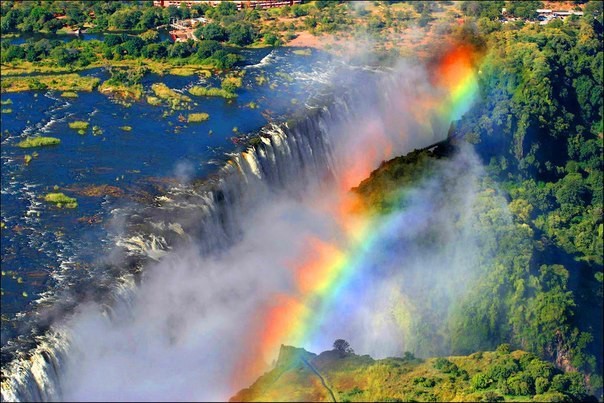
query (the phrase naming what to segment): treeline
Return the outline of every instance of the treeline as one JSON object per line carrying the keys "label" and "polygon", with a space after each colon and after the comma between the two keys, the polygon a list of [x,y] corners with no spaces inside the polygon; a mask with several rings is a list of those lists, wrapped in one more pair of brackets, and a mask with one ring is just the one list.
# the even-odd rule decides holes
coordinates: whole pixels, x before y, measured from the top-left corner
{"label": "treeline", "polygon": [[602,47],[602,2],[593,2],[600,7],[595,15],[591,12],[583,18],[569,19],[565,22],[551,23],[544,26],[534,25],[504,30],[478,24],[477,29],[488,35],[489,53],[481,68],[480,83],[484,96],[474,110],[466,116],[458,128],[459,133],[472,141],[495,177],[504,182],[513,203],[513,211],[542,235],[547,242],[593,267],[603,265],[602,183],[603,83],[604,65]]}
{"label": "treeline", "polygon": [[2,41],[0,59],[1,63],[7,63],[24,61],[37,62],[64,67],[69,66],[76,68],[82,68],[97,62],[116,60],[141,58],[162,61],[168,59],[177,61],[183,64],[198,63],[221,69],[231,68],[241,57],[216,41],[192,41],[171,43],[166,41],[161,41],[156,31],[149,31],[139,35],[119,34],[109,34],[105,36],[104,41],[92,40],[75,40],[68,42],[64,42],[57,40],[42,39],[37,41],[29,40],[24,44],[20,45],[10,44],[6,41]]}
{"label": "treeline", "polygon": [[196,5],[190,8],[173,6],[164,8],[154,7],[152,1],[94,1],[2,1],[0,9],[2,17],[0,27],[4,33],[11,32],[54,32],[65,27],[90,27],[96,30],[145,30],[169,23],[171,18],[187,18],[203,16],[208,7],[207,5]]}
{"label": "treeline", "polygon": [[[478,76],[481,96],[476,104],[451,131],[470,142],[486,165],[487,175],[480,181],[478,195],[472,209],[474,220],[472,231],[480,241],[480,253],[473,264],[481,268],[479,277],[469,283],[467,296],[454,303],[446,323],[438,323],[436,334],[425,323],[418,323],[415,331],[422,335],[418,350],[442,343],[442,334],[448,335],[451,354],[467,354],[477,350],[489,350],[501,343],[508,343],[546,358],[565,370],[578,370],[587,375],[592,391],[602,390],[602,307],[603,223],[603,62],[601,1],[587,5],[585,16],[547,24],[501,24],[484,17],[477,19],[469,18],[458,32],[466,43],[473,43],[487,51]],[[411,185],[432,172],[435,155],[423,151],[384,164],[359,190],[369,204],[385,214],[399,204],[398,192],[382,191]]]}
{"label": "treeline", "polygon": [[[489,50],[479,76],[482,97],[473,110],[464,117],[455,131],[470,141],[488,166],[490,177],[499,182],[517,227],[502,239],[497,239],[492,250],[497,265],[473,291],[474,297],[467,302],[458,334],[471,334],[470,329],[481,329],[476,338],[487,336],[506,337],[517,345],[556,361],[558,365],[602,374],[602,332],[603,196],[603,98],[602,2],[591,2],[586,5],[584,17],[552,22],[544,26],[533,24],[490,24],[484,16],[476,24],[470,20],[468,28],[484,38]],[[601,387],[601,375],[593,375],[594,386]],[[500,295],[488,301],[479,295]],[[464,350],[478,340],[467,340]]]}
{"label": "treeline", "polygon": [[[21,45],[11,45],[6,40],[2,42],[1,63],[13,63],[21,61],[36,62],[47,61],[52,64],[81,68],[102,60],[118,60],[132,58],[141,58],[158,60],[171,59],[180,59],[185,63],[201,63],[223,69],[232,67],[238,59],[235,53],[228,50],[227,46],[245,46],[262,42],[271,46],[278,46],[295,37],[296,25],[263,25],[263,21],[275,20],[276,16],[286,16],[299,17],[319,13],[319,8],[313,4],[306,4],[267,10],[244,9],[238,11],[234,3],[225,2],[213,7],[203,4],[186,7],[154,7],[150,1],[136,2],[72,1],[30,1],[26,2],[4,1],[0,5],[2,33],[53,32],[65,27],[85,27],[90,31],[130,30],[130,33],[105,34],[103,42],[74,40],[67,43],[52,39],[30,40]],[[194,32],[197,41],[192,40],[172,44],[160,39],[155,27],[167,24],[173,18],[183,19],[201,16],[211,19],[210,23],[203,25]],[[134,30],[142,30],[140,34],[131,33]]]}
{"label": "treeline", "polygon": [[[482,69],[481,84],[485,96],[457,130],[472,141],[488,166],[492,176],[502,183],[509,201],[509,208],[518,223],[531,232],[525,251],[520,250],[518,242],[506,242],[510,251],[525,259],[525,263],[513,265],[519,260],[510,256],[508,265],[502,264],[475,291],[475,299],[465,307],[471,319],[461,327],[469,330],[480,323],[502,323],[493,318],[509,317],[509,334],[517,344],[555,360],[558,364],[601,373],[602,341],[602,180],[602,12],[593,14],[595,7],[587,9],[586,17],[540,26],[530,26],[492,31],[488,40],[491,51]],[[492,292],[494,284],[499,295],[505,296],[501,301],[485,303],[478,294]],[[491,326],[483,327],[485,333],[502,334]],[[484,31],[493,27],[479,22],[478,27]],[[513,304],[506,305],[506,301],[522,301],[523,305]],[[522,269],[527,263],[530,270],[527,276]],[[505,254],[497,253],[497,259],[505,259]],[[477,340],[469,339],[467,347]],[[500,312],[485,316],[485,312]]]}
{"label": "treeline", "polygon": [[[501,24],[490,22],[488,15],[468,23],[468,28],[483,38],[489,50],[479,76],[482,97],[472,111],[465,116],[456,129],[457,133],[472,142],[488,167],[490,177],[499,183],[517,228],[501,239],[496,238],[493,251],[497,265],[473,291],[474,295],[463,308],[465,321],[457,330],[458,334],[471,334],[470,329],[482,329],[483,337],[488,334],[506,337],[517,345],[553,360],[560,366],[597,374],[591,377],[594,387],[602,387],[602,267],[604,255],[603,204],[603,93],[602,2],[589,2],[584,9],[585,15],[551,22],[544,26],[536,24]],[[541,2],[519,2],[514,6],[533,10]],[[501,298],[489,301],[479,295],[495,294]],[[475,340],[468,340],[465,349]]]}

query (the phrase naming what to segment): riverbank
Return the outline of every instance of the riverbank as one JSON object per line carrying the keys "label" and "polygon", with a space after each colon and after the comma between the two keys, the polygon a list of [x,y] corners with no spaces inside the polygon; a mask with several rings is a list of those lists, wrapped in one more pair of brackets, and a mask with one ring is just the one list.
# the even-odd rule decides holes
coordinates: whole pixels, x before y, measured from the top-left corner
{"label": "riverbank", "polygon": [[183,64],[180,60],[176,61],[164,60],[160,61],[151,59],[140,59],[114,60],[101,60],[82,67],[64,66],[59,66],[49,61],[45,61],[33,63],[25,61],[17,63],[6,63],[0,64],[2,77],[13,76],[71,73],[80,72],[96,68],[108,67],[129,68],[142,66],[148,68],[150,72],[160,75],[171,74],[179,75],[210,74],[214,66],[210,65],[194,64]]}
{"label": "riverbank", "polygon": [[[206,78],[212,75],[213,66],[207,65],[178,65],[169,61],[159,61],[148,59],[131,59],[133,60],[107,61],[102,61],[80,68],[67,67],[45,64],[35,64],[28,62],[23,62],[16,65],[2,65],[2,74],[0,78],[0,92],[18,92],[34,90],[81,91],[92,91],[100,85],[100,79],[95,77],[88,77],[78,74],[89,70],[106,67],[123,69],[146,68],[149,72],[162,76],[167,75],[190,76],[198,74]],[[139,91],[132,91],[132,88],[125,85],[115,89],[118,92],[136,95]],[[114,86],[102,86],[103,93],[111,93]],[[141,98],[139,94],[133,98]]]}
{"label": "riverbank", "polygon": [[78,92],[81,91],[90,92],[97,88],[101,80],[96,77],[84,77],[77,74],[50,74],[48,75],[41,75],[33,77],[27,76],[4,77],[0,79],[0,91],[4,93],[10,93],[37,90],[48,90]]}

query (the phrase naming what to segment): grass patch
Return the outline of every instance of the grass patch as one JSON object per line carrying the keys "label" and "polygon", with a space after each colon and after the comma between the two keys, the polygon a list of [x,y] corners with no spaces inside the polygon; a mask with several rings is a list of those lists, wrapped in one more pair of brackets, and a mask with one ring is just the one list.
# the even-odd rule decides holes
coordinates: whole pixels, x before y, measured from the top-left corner
{"label": "grass patch", "polygon": [[152,85],[152,89],[156,97],[167,101],[173,109],[179,109],[183,108],[185,104],[191,101],[191,98],[185,95],[179,93],[169,88],[166,84],[162,83],[156,83]]}
{"label": "grass patch", "polygon": [[[35,73],[42,74],[72,73],[75,71],[82,71],[102,67],[107,64],[107,60],[97,60],[88,65],[83,67],[65,66],[58,66],[52,59],[47,59],[34,62],[22,61],[4,64],[2,67],[2,76],[15,76]],[[110,61],[111,67],[124,67],[128,68],[144,66],[154,73],[162,76],[174,68],[179,68],[183,66],[175,66],[172,60],[155,60],[151,59],[137,58],[138,59],[115,60]],[[206,65],[190,66],[202,74],[215,67],[211,64]],[[7,35],[3,34],[3,38]]]}
{"label": "grass patch", "polygon": [[8,114],[12,113],[12,109],[8,108],[5,108],[1,109],[0,113],[4,114]]}
{"label": "grass patch", "polygon": [[87,130],[89,126],[89,122],[81,121],[76,121],[68,123],[69,127],[69,128],[80,131],[81,130],[85,131],[86,130]]}
{"label": "grass patch", "polygon": [[188,123],[195,122],[201,122],[205,121],[209,119],[209,114],[205,113],[192,113],[188,115],[187,121]]}
{"label": "grass patch", "polygon": [[27,166],[31,161],[32,160],[32,156],[30,155],[25,155],[24,157],[24,161]]}
{"label": "grass patch", "polygon": [[10,98],[5,100],[0,101],[0,105],[12,105],[13,103],[13,102]]}
{"label": "grass patch", "polygon": [[197,66],[182,66],[178,67],[174,67],[168,70],[168,74],[182,76],[191,76],[197,74],[201,75],[207,78],[211,76],[211,72],[209,70],[201,69]]}
{"label": "grass patch", "polygon": [[15,76],[7,77],[3,77],[0,81],[0,85],[2,92],[17,92],[35,90],[51,90],[67,92],[68,91],[93,91],[98,85],[101,79],[94,77],[83,77],[76,74],[63,74],[59,75],[48,75],[32,77]]}
{"label": "grass patch", "polygon": [[120,126],[119,128],[124,131],[128,132],[132,131],[132,127],[130,126],[124,125],[126,126]]}
{"label": "grass patch", "polygon": [[306,56],[310,56],[312,53],[311,49],[295,49],[297,50],[293,50],[292,54],[293,53],[297,55]]}
{"label": "grass patch", "polygon": [[24,148],[28,148],[48,146],[56,145],[60,144],[60,139],[52,137],[29,137],[24,140],[18,143],[16,147]]}
{"label": "grass patch", "polygon": [[105,81],[99,87],[99,91],[104,94],[112,94],[124,99],[133,99],[137,100],[141,98],[143,93],[143,88],[141,84],[128,85],[118,84],[112,84]]}
{"label": "grass patch", "polygon": [[79,95],[75,92],[71,91],[66,91],[61,94],[61,97],[68,98],[77,98],[78,96]]}
{"label": "grass patch", "polygon": [[196,69],[191,67],[175,67],[169,70],[169,74],[173,75],[182,76],[191,76],[195,74],[196,73]]}
{"label": "grass patch", "polygon": [[207,87],[195,86],[189,89],[189,93],[195,96],[221,97],[228,99],[232,99],[237,97],[237,95],[224,89],[212,87]]}
{"label": "grass patch", "polygon": [[256,102],[252,101],[247,104],[247,106],[251,109],[255,109],[259,108],[258,104]]}
{"label": "grass patch", "polygon": [[69,197],[62,193],[49,193],[44,196],[44,201],[55,204],[59,208],[63,207],[68,208],[75,208],[78,206],[77,199]]}

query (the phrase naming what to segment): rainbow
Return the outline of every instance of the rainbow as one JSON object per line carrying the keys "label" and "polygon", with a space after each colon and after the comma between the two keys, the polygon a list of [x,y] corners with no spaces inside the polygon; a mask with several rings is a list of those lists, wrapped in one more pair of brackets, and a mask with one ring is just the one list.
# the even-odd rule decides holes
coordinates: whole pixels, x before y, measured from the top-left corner
{"label": "rainbow", "polygon": [[[358,287],[376,258],[371,254],[379,243],[388,238],[400,225],[404,216],[396,212],[386,216],[377,215],[368,207],[362,204],[350,190],[374,169],[372,157],[378,155],[388,159],[393,158],[392,149],[380,133],[376,133],[376,141],[372,141],[373,148],[354,156],[356,161],[341,177],[336,203],[330,203],[330,214],[335,217],[343,235],[338,241],[309,237],[301,257],[288,266],[295,281],[295,289],[292,293],[274,295],[270,302],[260,308],[256,315],[256,327],[247,338],[250,344],[234,376],[239,384],[242,379],[254,379],[268,368],[266,363],[275,357],[281,345],[285,343],[302,347],[311,345],[320,335],[322,324],[329,323],[341,309],[342,304],[354,305],[355,297],[359,292]],[[470,108],[478,90],[476,71],[477,54],[470,46],[461,45],[452,47],[439,58],[429,70],[431,81],[439,96],[417,101],[421,108],[430,107],[429,111],[433,112],[446,121],[458,120]]]}

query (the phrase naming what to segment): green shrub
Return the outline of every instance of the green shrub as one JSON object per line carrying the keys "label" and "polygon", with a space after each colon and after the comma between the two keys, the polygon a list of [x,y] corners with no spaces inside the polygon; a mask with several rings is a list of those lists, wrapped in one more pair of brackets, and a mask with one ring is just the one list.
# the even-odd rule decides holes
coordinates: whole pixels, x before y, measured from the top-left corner
{"label": "green shrub", "polygon": [[503,379],[507,379],[513,374],[519,371],[520,369],[519,365],[515,360],[508,356],[505,356],[501,361],[494,364],[489,368],[487,372],[489,376],[495,381]]}
{"label": "green shrub", "polygon": [[507,381],[507,383],[510,389],[510,394],[514,395],[519,396],[529,395],[533,393],[534,389],[534,380],[528,374],[524,373],[519,373],[510,377]]}
{"label": "green shrub", "polygon": [[66,91],[61,94],[61,97],[68,98],[77,98],[78,96],[79,95],[75,92],[71,91]]}
{"label": "green shrub", "polygon": [[510,344],[506,343],[500,345],[496,348],[496,352],[500,354],[509,354],[510,352]]}
{"label": "green shrub", "polygon": [[549,389],[550,383],[548,379],[541,377],[539,377],[535,379],[535,393],[540,394],[546,393],[545,392]]}
{"label": "green shrub", "polygon": [[458,369],[457,365],[442,357],[438,357],[435,361],[433,365],[434,368],[444,373],[457,373]]}
{"label": "green shrub", "polygon": [[533,359],[526,367],[526,372],[530,374],[534,378],[542,377],[550,381],[552,378],[556,370],[553,364],[543,361],[539,359]]}
{"label": "green shrub", "polygon": [[132,127],[130,126],[124,125],[126,126],[120,126],[119,128],[124,131],[130,132],[132,129]]}
{"label": "green shrub", "polygon": [[430,388],[435,386],[436,385],[436,381],[434,379],[422,377],[417,377],[413,379],[413,384],[418,385]]}
{"label": "green shrub", "polygon": [[470,382],[472,387],[476,390],[485,389],[489,387],[491,385],[492,381],[486,374],[482,373],[478,373],[472,377]]}

